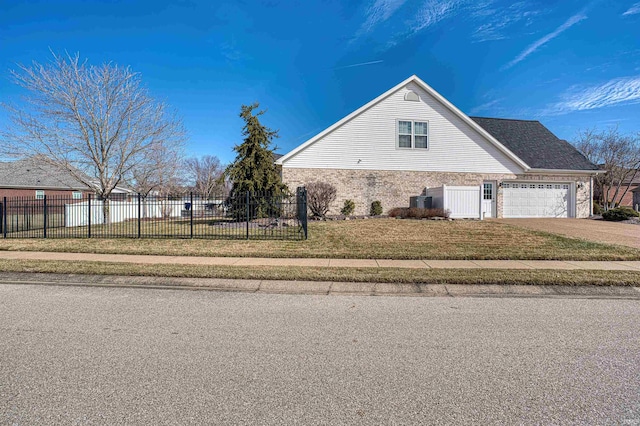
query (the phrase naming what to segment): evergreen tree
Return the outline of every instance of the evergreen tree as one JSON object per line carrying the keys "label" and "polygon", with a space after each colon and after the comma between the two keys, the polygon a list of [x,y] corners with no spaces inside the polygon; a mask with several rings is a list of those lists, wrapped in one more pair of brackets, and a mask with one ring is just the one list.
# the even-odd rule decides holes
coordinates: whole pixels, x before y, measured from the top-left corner
{"label": "evergreen tree", "polygon": [[[242,105],[240,116],[245,122],[242,132],[244,139],[242,143],[234,147],[237,154],[234,162],[227,167],[225,174],[232,183],[230,199],[234,211],[239,210],[234,215],[241,219],[240,203],[245,202],[243,198],[247,192],[258,195],[256,199],[252,197],[250,214],[251,218],[275,215],[276,200],[272,199],[272,202],[267,202],[264,197],[277,197],[283,195],[287,188],[282,182],[278,171],[274,163],[274,156],[273,151],[270,147],[273,139],[278,137],[278,131],[269,129],[260,123],[259,118],[265,111],[253,112],[260,106],[257,102],[250,105]],[[242,210],[246,209],[243,203]]]}

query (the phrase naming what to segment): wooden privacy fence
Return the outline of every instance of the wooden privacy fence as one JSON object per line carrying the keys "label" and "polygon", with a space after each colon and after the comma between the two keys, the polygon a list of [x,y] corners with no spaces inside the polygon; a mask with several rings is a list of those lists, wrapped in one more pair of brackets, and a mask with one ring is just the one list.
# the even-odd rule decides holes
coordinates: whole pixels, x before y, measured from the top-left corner
{"label": "wooden privacy fence", "polygon": [[3,197],[0,206],[0,229],[3,238],[198,238],[221,239],[274,239],[297,240],[307,238],[307,195],[305,187],[299,187],[295,194],[285,193],[280,194],[245,192],[230,196],[202,195],[193,193],[176,196],[143,196],[139,194],[117,194],[117,198],[99,199],[89,194],[77,199],[72,196],[46,196],[41,199],[22,197]]}

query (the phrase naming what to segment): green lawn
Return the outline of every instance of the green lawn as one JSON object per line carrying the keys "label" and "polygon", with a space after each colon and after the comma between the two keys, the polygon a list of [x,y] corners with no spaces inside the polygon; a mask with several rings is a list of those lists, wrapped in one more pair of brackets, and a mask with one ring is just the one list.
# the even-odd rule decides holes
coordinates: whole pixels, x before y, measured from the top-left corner
{"label": "green lawn", "polygon": [[12,239],[0,240],[0,250],[16,250],[170,255],[264,257],[358,258],[401,259],[501,259],[610,260],[640,260],[640,250],[573,239],[557,235],[534,231],[489,221],[430,221],[387,219],[370,219],[364,220],[309,222],[309,239],[304,241],[255,240],[125,239]]}

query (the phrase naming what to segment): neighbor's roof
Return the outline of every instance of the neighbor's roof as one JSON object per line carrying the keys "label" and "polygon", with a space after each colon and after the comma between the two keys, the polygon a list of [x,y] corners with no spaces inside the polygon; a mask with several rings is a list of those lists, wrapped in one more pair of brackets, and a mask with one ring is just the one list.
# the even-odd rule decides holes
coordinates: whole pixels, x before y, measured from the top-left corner
{"label": "neighbor's roof", "polygon": [[554,134],[538,121],[479,117],[469,117],[512,152],[534,169],[588,170],[600,170],[597,166],[590,162],[587,158],[568,142],[557,138]]}
{"label": "neighbor's roof", "polygon": [[25,159],[7,162],[0,162],[0,188],[18,188],[41,189],[82,190],[89,190],[89,187],[76,179],[68,172],[46,163],[33,158]]}

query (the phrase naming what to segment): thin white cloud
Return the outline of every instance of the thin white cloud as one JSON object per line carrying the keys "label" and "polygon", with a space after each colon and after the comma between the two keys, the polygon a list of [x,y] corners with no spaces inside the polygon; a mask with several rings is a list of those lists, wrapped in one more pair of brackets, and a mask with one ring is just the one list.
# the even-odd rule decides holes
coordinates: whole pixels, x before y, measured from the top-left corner
{"label": "thin white cloud", "polygon": [[626,11],[621,15],[626,16],[640,14],[640,3],[635,3]]}
{"label": "thin white cloud", "polygon": [[464,2],[464,0],[426,0],[416,15],[416,19],[410,24],[410,32],[414,34],[431,26],[454,14]]}
{"label": "thin white cloud", "polygon": [[470,115],[476,115],[480,113],[489,112],[496,109],[492,107],[494,107],[500,105],[500,103],[505,99],[503,98],[499,98],[501,99],[496,99],[477,106],[471,109],[469,112]]}
{"label": "thin white cloud", "polygon": [[417,12],[413,14],[414,18],[403,25],[403,29],[395,34],[386,44],[386,48],[391,48],[403,41],[411,38],[415,36],[420,32],[427,29],[443,20],[452,16],[457,12],[463,8],[460,7],[471,0],[425,0]]}
{"label": "thin white cloud", "polygon": [[636,76],[613,79],[603,84],[589,87],[583,87],[575,86],[569,89],[561,97],[561,101],[554,104],[549,107],[546,112],[549,114],[557,114],[594,109],[627,103],[636,103],[640,102],[640,75]]}
{"label": "thin white cloud", "polygon": [[496,6],[494,2],[490,2],[478,3],[473,6],[471,16],[474,20],[482,22],[471,35],[472,41],[477,42],[494,41],[509,38],[508,34],[514,26],[523,27],[530,25],[537,16],[545,11],[536,9],[536,6],[524,1],[514,3],[505,8]]}
{"label": "thin white cloud", "polygon": [[364,66],[369,65],[376,64],[384,62],[383,60],[374,60],[376,61],[372,61],[359,63],[347,65],[334,68],[334,70],[344,69],[349,68]]}
{"label": "thin white cloud", "polygon": [[374,0],[367,9],[365,13],[365,20],[356,33],[356,38],[363,35],[371,32],[377,25],[386,21],[407,1],[405,0]]}
{"label": "thin white cloud", "polygon": [[587,18],[584,9],[582,11],[572,16],[564,23],[555,30],[536,41],[529,46],[517,56],[513,60],[503,67],[504,70],[511,67],[523,60],[541,47],[567,30],[576,24]]}

